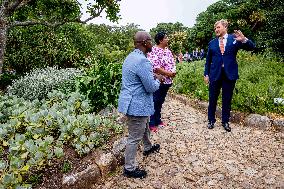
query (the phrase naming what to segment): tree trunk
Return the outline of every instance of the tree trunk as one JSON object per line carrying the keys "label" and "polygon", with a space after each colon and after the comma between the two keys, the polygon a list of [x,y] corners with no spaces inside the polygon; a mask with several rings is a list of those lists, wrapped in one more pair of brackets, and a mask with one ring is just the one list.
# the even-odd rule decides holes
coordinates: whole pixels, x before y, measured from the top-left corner
{"label": "tree trunk", "polygon": [[6,46],[7,36],[7,23],[5,19],[4,18],[0,18],[0,74],[1,76],[4,62],[4,58]]}

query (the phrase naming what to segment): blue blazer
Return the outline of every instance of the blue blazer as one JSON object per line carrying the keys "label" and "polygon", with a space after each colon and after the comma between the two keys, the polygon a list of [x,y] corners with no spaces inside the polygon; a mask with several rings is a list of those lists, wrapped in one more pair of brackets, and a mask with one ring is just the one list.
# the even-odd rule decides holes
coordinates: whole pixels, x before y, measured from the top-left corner
{"label": "blue blazer", "polygon": [[118,111],[122,113],[127,115],[140,116],[149,116],[154,113],[153,92],[159,89],[160,84],[159,80],[155,80],[153,74],[153,70],[151,62],[146,58],[142,51],[136,49],[128,55],[123,64],[122,71],[122,84],[120,93],[118,101]]}
{"label": "blue blazer", "polygon": [[209,42],[209,44],[208,49],[205,66],[204,76],[208,75],[210,81],[215,81],[219,79],[220,79],[221,73],[222,64],[224,63],[224,68],[227,78],[231,80],[236,80],[239,78],[238,71],[238,65],[236,60],[236,56],[239,49],[249,50],[253,50],[255,48],[255,44],[250,40],[249,40],[245,43],[243,43],[239,41],[235,41],[234,36],[235,35],[228,34],[228,36],[224,54],[222,55],[220,50],[218,37],[214,39]]}

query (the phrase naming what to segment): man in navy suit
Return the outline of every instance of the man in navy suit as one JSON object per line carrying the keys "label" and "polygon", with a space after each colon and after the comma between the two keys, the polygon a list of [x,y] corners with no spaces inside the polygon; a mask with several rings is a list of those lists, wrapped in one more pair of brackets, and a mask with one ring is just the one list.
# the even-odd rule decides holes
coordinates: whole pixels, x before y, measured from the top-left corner
{"label": "man in navy suit", "polygon": [[206,58],[205,68],[204,75],[204,80],[207,85],[209,82],[209,96],[208,119],[208,128],[213,129],[216,121],[215,116],[216,109],[218,97],[220,93],[220,89],[222,88],[222,125],[226,131],[230,132],[231,130],[229,123],[231,104],[234,89],[236,81],[239,78],[238,73],[238,65],[236,60],[236,56],[239,49],[250,50],[254,50],[255,44],[244,36],[241,31],[235,30],[233,35],[227,33],[228,23],[226,20],[219,20],[214,24],[215,33],[217,37],[209,42],[208,51]]}

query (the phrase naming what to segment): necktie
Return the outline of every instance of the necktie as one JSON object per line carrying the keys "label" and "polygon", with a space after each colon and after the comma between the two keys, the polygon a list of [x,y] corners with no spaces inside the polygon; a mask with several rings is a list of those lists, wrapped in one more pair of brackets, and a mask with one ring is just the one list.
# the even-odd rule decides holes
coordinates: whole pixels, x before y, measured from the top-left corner
{"label": "necktie", "polygon": [[224,37],[220,37],[220,50],[223,56],[224,52],[224,42],[223,41]]}

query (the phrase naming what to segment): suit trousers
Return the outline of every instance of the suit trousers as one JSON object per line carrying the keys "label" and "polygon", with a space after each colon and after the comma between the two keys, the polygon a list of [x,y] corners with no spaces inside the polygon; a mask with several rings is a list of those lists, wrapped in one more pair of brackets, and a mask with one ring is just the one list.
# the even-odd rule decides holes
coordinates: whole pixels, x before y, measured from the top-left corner
{"label": "suit trousers", "polygon": [[133,116],[127,115],[127,121],[128,131],[129,135],[128,135],[125,153],[125,169],[129,171],[134,171],[137,167],[136,161],[137,147],[140,141],[142,140],[143,142],[144,147],[144,151],[150,150],[152,146],[151,142],[150,141],[149,118],[148,116]]}
{"label": "suit trousers", "polygon": [[224,68],[222,68],[222,72],[220,77],[218,80],[214,81],[210,81],[209,86],[209,98],[208,117],[208,121],[211,122],[215,123],[216,122],[215,115],[217,105],[218,97],[220,93],[221,87],[222,89],[222,123],[228,123],[230,118],[231,104],[233,93],[234,88],[235,86],[236,80],[229,80],[226,75]]}
{"label": "suit trousers", "polygon": [[150,120],[150,126],[157,126],[162,122],[161,119],[161,112],[162,106],[164,102],[168,91],[172,84],[161,84],[158,90],[154,92],[153,97],[154,105],[154,109],[155,111],[153,115],[151,115]]}

